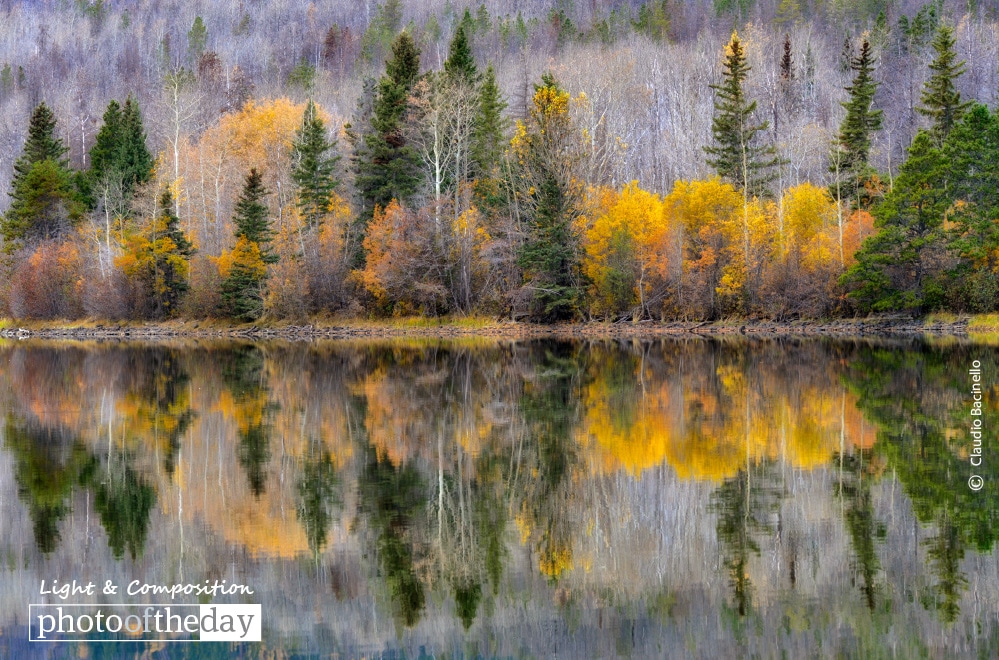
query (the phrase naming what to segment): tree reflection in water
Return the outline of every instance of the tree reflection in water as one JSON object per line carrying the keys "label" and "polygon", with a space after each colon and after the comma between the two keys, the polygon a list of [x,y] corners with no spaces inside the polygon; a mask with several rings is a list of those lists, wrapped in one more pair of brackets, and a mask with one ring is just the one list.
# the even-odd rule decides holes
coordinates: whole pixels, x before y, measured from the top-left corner
{"label": "tree reflection in water", "polygon": [[[926,648],[927,622],[964,631],[991,626],[968,607],[970,554],[980,566],[993,562],[998,493],[969,490],[970,427],[967,364],[980,358],[985,373],[999,373],[991,349],[908,343],[685,339],[648,342],[519,342],[410,340],[307,344],[209,344],[190,347],[22,347],[0,350],[0,406],[15,509],[22,511],[33,559],[62,560],[88,520],[99,520],[107,536],[106,563],[155,557],[149,571],[170,574],[181,555],[212,577],[233,569],[257,571],[297,604],[292,620],[307,610],[326,622],[372,612],[376,620],[350,629],[370,634],[385,611],[398,640],[444,637],[474,640],[462,653],[518,654],[503,640],[515,619],[531,630],[533,655],[566,654],[576,629],[592,654],[654,654],[643,634],[664,645],[692,639],[712,639],[696,653],[726,655],[745,647],[764,657],[792,651],[865,655],[892,630],[904,631],[900,654]],[[980,476],[999,484],[999,451],[987,442]],[[994,429],[999,421],[991,390],[983,425]],[[9,545],[0,554],[13,567]]]}

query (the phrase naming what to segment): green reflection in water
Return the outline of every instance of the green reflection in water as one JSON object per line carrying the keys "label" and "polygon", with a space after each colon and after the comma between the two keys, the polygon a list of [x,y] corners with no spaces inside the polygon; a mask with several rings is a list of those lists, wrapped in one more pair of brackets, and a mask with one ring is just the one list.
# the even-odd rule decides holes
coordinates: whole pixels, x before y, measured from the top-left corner
{"label": "green reflection in water", "polygon": [[239,440],[238,459],[245,472],[252,494],[258,498],[266,491],[267,465],[271,457],[269,416],[276,410],[276,405],[269,400],[264,371],[264,356],[261,349],[252,345],[242,345],[228,351],[218,351],[222,367],[223,381],[230,390],[235,401],[236,415],[239,426]]}
{"label": "green reflection in water", "polygon": [[[850,388],[858,395],[858,407],[878,428],[877,452],[885,457],[889,469],[897,475],[920,522],[929,526],[931,536],[923,541],[936,582],[932,598],[923,599],[925,606],[935,608],[944,622],[954,622],[960,611],[959,602],[968,583],[959,565],[968,545],[984,553],[991,552],[999,531],[999,452],[994,440],[999,418],[994,403],[985,406],[981,419],[991,440],[983,443],[982,465],[973,469],[968,460],[974,443],[968,432],[971,427],[971,380],[968,371],[973,360],[980,359],[983,372],[994,378],[999,372],[994,351],[961,347],[950,350],[926,345],[919,350],[899,351],[864,346],[852,362],[846,376]],[[976,493],[969,488],[968,480],[972,472],[984,478],[987,487]]]}
{"label": "green reflection in water", "polygon": [[74,490],[84,480],[83,476],[89,473],[95,457],[65,429],[45,429],[15,420],[12,415],[8,415],[5,429],[6,447],[13,452],[16,460],[15,478],[18,484],[18,493],[26,505],[33,524],[34,540],[39,551],[45,554],[51,553],[58,547],[61,537],[59,529],[60,522],[71,510],[69,502]]}

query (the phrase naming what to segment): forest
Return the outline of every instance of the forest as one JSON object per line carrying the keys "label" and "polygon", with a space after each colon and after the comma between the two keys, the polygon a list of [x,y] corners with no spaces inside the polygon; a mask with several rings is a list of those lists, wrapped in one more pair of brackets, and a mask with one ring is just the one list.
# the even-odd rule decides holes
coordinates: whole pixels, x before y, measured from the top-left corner
{"label": "forest", "polygon": [[0,52],[0,193],[0,315],[20,319],[108,319],[220,318],[243,322],[309,318],[478,315],[527,321],[789,319],[880,313],[984,313],[999,310],[999,86],[997,8],[992,2],[877,0],[731,0],[400,2],[291,3],[49,0],[8,5],[2,12],[7,37]]}

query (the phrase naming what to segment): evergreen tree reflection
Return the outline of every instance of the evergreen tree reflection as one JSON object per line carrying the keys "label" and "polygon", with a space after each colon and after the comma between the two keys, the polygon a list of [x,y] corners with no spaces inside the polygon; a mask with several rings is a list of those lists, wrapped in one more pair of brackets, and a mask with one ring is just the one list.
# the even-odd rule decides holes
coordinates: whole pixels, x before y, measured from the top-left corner
{"label": "evergreen tree reflection", "polygon": [[[925,545],[936,580],[933,597],[921,599],[926,607],[934,607],[943,622],[956,621],[967,580],[959,566],[968,545],[983,553],[992,551],[999,529],[999,489],[987,487],[979,492],[972,491],[967,484],[972,471],[990,485],[999,481],[999,452],[994,443],[983,441],[981,466],[970,465],[970,453],[973,449],[969,365],[978,358],[985,374],[999,373],[994,353],[988,349],[916,344],[903,351],[864,345],[848,371],[847,383],[858,396],[858,406],[878,428],[877,448],[909,497],[918,521],[934,530]],[[994,429],[999,423],[996,407],[987,391],[981,419],[985,429]]]}
{"label": "evergreen tree reflection", "polygon": [[264,364],[264,355],[261,349],[252,345],[244,345],[225,352],[221,357],[223,380],[233,396],[239,436],[238,460],[245,472],[252,494],[258,498],[266,491],[267,465],[270,459],[270,437],[271,431],[270,416],[276,407],[268,398],[269,393],[265,383]]}
{"label": "evergreen tree reflection", "polygon": [[710,510],[718,514],[716,531],[733,594],[734,606],[740,617],[746,617],[752,610],[752,584],[749,574],[749,563],[752,556],[760,554],[760,548],[755,537],[775,533],[771,519],[778,509],[782,495],[782,486],[774,477],[773,463],[764,462],[756,465],[748,465],[731,478],[725,479],[712,495],[712,502]]}
{"label": "evergreen tree reflection", "polygon": [[[392,601],[395,614],[405,626],[412,627],[418,622],[425,605],[425,589],[416,572],[414,552],[414,536],[421,522],[420,514],[425,513],[427,504],[427,487],[424,479],[415,466],[410,463],[397,466],[368,443],[365,432],[359,425],[350,431],[358,441],[364,444],[364,464],[358,482],[359,509],[376,537],[375,544],[379,563]],[[365,405],[355,401],[356,419],[364,419]]]}
{"label": "evergreen tree reflection", "polygon": [[45,555],[51,553],[58,547],[61,537],[58,523],[71,512],[70,499],[74,490],[92,468],[96,458],[66,429],[43,428],[8,415],[4,434],[6,447],[12,451],[16,461],[15,476],[19,495],[27,507],[32,523],[36,548]]}
{"label": "evergreen tree reflection", "polygon": [[872,451],[859,449],[854,453],[835,456],[833,462],[839,465],[839,478],[835,487],[837,496],[844,502],[844,517],[847,530],[850,536],[855,571],[859,573],[862,580],[861,588],[870,611],[875,611],[877,589],[876,580],[881,567],[877,551],[877,541],[885,539],[886,531],[885,525],[877,520],[874,511],[870,491],[871,481],[877,473],[876,464],[872,462]]}
{"label": "evergreen tree reflection", "polygon": [[95,494],[95,507],[107,534],[109,546],[116,559],[122,559],[126,548],[133,560],[141,556],[146,540],[151,512],[156,503],[156,491],[129,465],[125,455],[112,453],[102,474],[93,474],[89,480]]}
{"label": "evergreen tree reflection", "polygon": [[339,483],[335,466],[331,455],[321,442],[312,441],[310,445],[309,454],[303,458],[300,476],[297,485],[298,502],[297,513],[305,531],[309,547],[314,556],[318,556],[325,546],[335,510],[339,503],[337,489]]}

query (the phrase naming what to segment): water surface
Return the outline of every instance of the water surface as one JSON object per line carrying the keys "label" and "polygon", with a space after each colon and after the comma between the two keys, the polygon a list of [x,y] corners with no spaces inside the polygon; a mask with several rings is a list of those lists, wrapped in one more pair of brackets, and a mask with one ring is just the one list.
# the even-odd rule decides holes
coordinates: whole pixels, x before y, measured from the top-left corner
{"label": "water surface", "polygon": [[[21,342],[0,347],[0,655],[76,651],[75,645],[41,647],[27,643],[27,604],[64,602],[38,592],[42,580],[167,584],[224,580],[253,587],[254,596],[222,596],[215,601],[261,603],[264,642],[251,646],[103,644],[104,654],[269,652],[378,657],[528,657],[941,656],[995,656],[999,651],[999,564],[992,550],[999,527],[997,350],[965,342],[700,339],[631,342],[498,342],[494,340],[142,345]],[[971,365],[979,361],[984,385],[982,416],[973,415]],[[980,467],[970,429],[980,417],[985,432]],[[65,602],[112,603],[122,599],[98,594]],[[967,485],[972,473],[985,481],[977,493]],[[174,603],[198,603],[198,597],[178,596]],[[137,595],[125,603],[160,602]]]}

